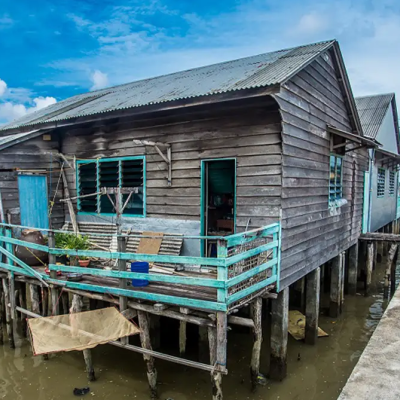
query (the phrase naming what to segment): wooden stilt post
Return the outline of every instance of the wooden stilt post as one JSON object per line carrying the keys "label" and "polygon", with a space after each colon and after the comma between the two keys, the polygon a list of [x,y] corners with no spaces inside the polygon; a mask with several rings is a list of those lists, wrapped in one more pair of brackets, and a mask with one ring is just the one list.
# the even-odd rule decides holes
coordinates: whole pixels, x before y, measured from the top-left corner
{"label": "wooden stilt post", "polygon": [[342,273],[343,265],[343,254],[341,253],[332,260],[331,269],[331,277],[330,300],[330,311],[329,315],[333,318],[337,318],[340,314],[341,306],[341,295],[342,281],[343,271]]}
{"label": "wooden stilt post", "polygon": [[260,371],[260,365],[261,347],[263,339],[262,334],[262,297],[257,297],[253,302],[251,306],[251,313],[254,324],[253,333],[254,340],[253,345],[251,363],[250,371],[251,379],[252,390],[255,391],[257,387],[258,379]]}
{"label": "wooden stilt post", "polygon": [[271,379],[281,381],[287,376],[287,353],[288,331],[289,294],[289,288],[286,288],[279,293],[277,299],[271,301],[271,340],[270,363],[270,370],[269,375]]}
{"label": "wooden stilt post", "polygon": [[[125,237],[120,236],[122,232],[122,228],[120,224],[116,226],[118,235],[117,240],[117,244],[118,252],[121,253],[125,252],[126,248],[126,242]],[[120,312],[124,312],[127,308],[127,298],[120,295],[119,300]],[[118,259],[118,271],[126,271],[126,260]],[[127,279],[119,279],[119,287],[123,289],[127,288]],[[124,344],[129,344],[129,337],[125,337],[119,340]],[[120,202],[119,196],[116,197],[116,203]],[[119,209],[119,205],[118,207],[117,214]]]}
{"label": "wooden stilt post", "polygon": [[[138,319],[140,330],[141,330],[140,334],[141,346],[146,349],[152,350],[150,334],[150,329],[149,322],[148,313],[142,311],[138,311]],[[157,388],[157,371],[155,365],[154,357],[148,355],[144,355],[143,357],[146,363],[148,381],[152,399],[156,399],[158,397]]]}
{"label": "wooden stilt post", "polygon": [[391,278],[393,269],[393,265],[398,246],[396,243],[393,243],[390,248],[386,262],[385,282],[384,287],[384,298],[389,298],[390,287],[391,283]]}
{"label": "wooden stilt post", "polygon": [[161,344],[161,340],[160,321],[160,316],[158,315],[149,315],[150,321],[150,329],[152,344],[152,348],[155,350],[159,349]]}
{"label": "wooden stilt post", "polygon": [[357,287],[358,267],[358,254],[359,250],[358,243],[350,247],[349,252],[349,256],[348,279],[348,293],[351,295],[355,295],[357,291]]}
{"label": "wooden stilt post", "polygon": [[316,344],[318,336],[318,325],[320,302],[320,268],[318,268],[306,275],[306,307],[305,314],[306,318],[305,333],[305,343],[312,345]]}
{"label": "wooden stilt post", "polygon": [[6,319],[6,324],[7,332],[9,343],[10,348],[14,349],[15,347],[14,337],[13,326],[13,321],[11,317],[11,310],[9,306],[10,302],[10,293],[7,279],[3,277],[2,281],[4,294],[5,309]]}
{"label": "wooden stilt post", "polygon": [[346,252],[342,252],[342,266],[341,270],[340,289],[340,313],[342,313],[344,309],[345,291],[345,286],[346,266],[346,256],[345,258]]}
{"label": "wooden stilt post", "polygon": [[378,246],[377,242],[373,242],[373,269],[374,271],[377,267],[378,261]]}
{"label": "wooden stilt post", "polygon": [[367,249],[366,269],[365,286],[365,295],[368,296],[370,292],[370,287],[372,280],[373,261],[374,255],[373,244],[370,242],[368,242]]}
{"label": "wooden stilt post", "polygon": [[48,312],[49,298],[49,293],[47,288],[45,287],[41,287],[41,291],[42,307],[42,316],[44,317],[48,316]]}
{"label": "wooden stilt post", "polygon": [[[55,286],[54,285],[51,289],[51,315],[59,315],[59,293],[60,295],[59,289]],[[55,241],[54,232],[49,230],[48,235],[48,244],[49,248],[55,248]],[[56,256],[52,254],[49,254],[49,264],[56,264]],[[53,280],[57,278],[57,271],[50,271],[50,276]]]}
{"label": "wooden stilt post", "polygon": [[187,322],[185,321],[180,321],[179,334],[179,349],[180,355],[184,355],[186,352],[187,331]]}
{"label": "wooden stilt post", "polygon": [[[22,282],[20,282],[19,293],[19,301],[20,307],[26,309],[27,305],[26,296],[26,284]],[[22,327],[22,331],[23,337],[27,338],[27,326],[26,317],[27,316],[22,313],[21,312],[20,317]]]}
{"label": "wooden stilt post", "polygon": [[[31,311],[36,314],[41,315],[40,304],[40,297],[39,286],[32,284],[29,285],[30,299],[31,307]],[[48,360],[48,355],[44,353],[43,358],[44,360]]]}
{"label": "wooden stilt post", "polygon": [[199,358],[198,356],[199,362],[206,363],[211,363],[209,359],[209,351],[208,332],[208,328],[204,326],[199,326],[199,345],[198,350]]}
{"label": "wooden stilt post", "polygon": [[69,296],[68,292],[64,291],[62,291],[61,296],[61,302],[63,313],[64,314],[68,314],[69,312],[70,307],[69,306]]}
{"label": "wooden stilt post", "polygon": [[[224,370],[226,368],[227,346],[227,314],[224,312],[217,312],[215,338],[214,342],[215,352],[212,348],[211,342],[210,344],[210,357],[212,365],[214,365],[215,369],[211,374],[212,392],[213,400],[223,400],[222,383],[222,375],[221,370]],[[213,337],[213,334],[210,335]]]}
{"label": "wooden stilt post", "polygon": [[392,297],[393,296],[396,290],[396,278],[397,266],[399,250],[398,248],[397,251],[395,253],[393,261],[391,267],[392,268],[391,273],[391,287],[390,291]]}
{"label": "wooden stilt post", "polygon": [[[383,243],[383,256],[387,256],[388,252],[388,243],[389,242],[385,241]],[[389,233],[389,224],[387,225],[383,228],[383,232],[385,233]]]}
{"label": "wooden stilt post", "polygon": [[[208,330],[209,345],[210,353],[210,365],[216,366],[217,362],[217,329],[209,327]],[[222,385],[222,374],[218,374],[214,372],[211,373],[212,393],[212,400],[223,400]]]}
{"label": "wooden stilt post", "polygon": [[[94,381],[96,380],[95,375],[95,373],[92,360],[91,350],[87,349],[83,350],[83,354],[86,367],[87,376],[89,381]],[[71,306],[70,311],[71,314],[76,313],[80,313],[82,310],[83,304],[82,297],[78,295],[74,294],[73,297]]]}

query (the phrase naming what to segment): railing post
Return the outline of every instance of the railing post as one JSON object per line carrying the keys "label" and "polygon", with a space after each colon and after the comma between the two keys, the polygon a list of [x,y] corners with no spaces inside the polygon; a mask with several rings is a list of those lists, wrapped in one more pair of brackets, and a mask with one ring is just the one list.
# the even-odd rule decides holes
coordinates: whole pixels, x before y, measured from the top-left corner
{"label": "railing post", "polygon": [[[59,307],[59,289],[55,286],[54,285],[51,289],[51,294],[52,314],[50,315],[59,315],[60,308]],[[55,239],[54,232],[49,230],[48,235],[48,239],[49,255],[48,257],[49,261],[49,265],[54,264],[52,265],[56,264],[56,256],[49,251],[54,248],[55,248]],[[57,271],[50,270],[50,276],[53,280],[57,278]],[[66,311],[63,312],[68,312],[68,310]]]}
{"label": "railing post", "polygon": [[[220,258],[226,258],[227,256],[227,241],[224,239],[218,239],[217,244],[217,257]],[[224,265],[222,266],[218,266],[217,269],[217,276],[218,280],[221,280],[226,282],[228,278],[228,269],[229,268]],[[218,289],[218,302],[221,302],[226,303],[227,295],[227,291],[226,287],[222,289]]]}
{"label": "railing post", "polygon": [[[122,253],[126,251],[126,239],[119,233],[117,237],[117,248],[119,253]],[[126,311],[127,307],[127,298],[120,295],[119,300],[120,312]],[[121,271],[126,271],[126,260],[120,259],[118,259],[118,270]],[[119,287],[123,289],[127,289],[127,283],[126,279],[120,278],[119,283]],[[129,342],[128,337],[124,337],[126,338],[121,338],[121,342],[124,344],[128,344]]]}
{"label": "railing post", "polygon": [[[12,273],[8,273],[8,278],[3,278],[2,282],[3,286],[6,316],[7,333],[8,335],[10,348],[15,348],[14,335],[15,309],[15,299],[14,292],[10,293],[10,289],[14,291],[14,277]],[[5,246],[6,250],[12,253],[13,249],[12,244],[6,241]],[[8,238],[12,237],[10,228],[5,228],[5,236]],[[12,260],[8,257],[6,257],[6,264],[12,265]]]}

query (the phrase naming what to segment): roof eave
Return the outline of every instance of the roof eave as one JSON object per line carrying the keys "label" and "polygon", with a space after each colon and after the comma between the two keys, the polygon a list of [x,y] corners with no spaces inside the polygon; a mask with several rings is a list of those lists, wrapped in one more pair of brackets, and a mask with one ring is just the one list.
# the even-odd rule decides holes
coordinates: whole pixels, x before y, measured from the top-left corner
{"label": "roof eave", "polygon": [[17,133],[28,131],[34,127],[38,129],[51,129],[89,122],[95,122],[101,120],[139,115],[171,110],[185,109],[197,106],[208,105],[260,97],[267,96],[274,94],[279,93],[280,89],[280,84],[276,84],[263,87],[219,93],[214,94],[153,104],[129,108],[122,110],[113,111],[77,117],[56,121],[46,122],[29,125],[24,125],[6,130],[0,131],[0,137]]}

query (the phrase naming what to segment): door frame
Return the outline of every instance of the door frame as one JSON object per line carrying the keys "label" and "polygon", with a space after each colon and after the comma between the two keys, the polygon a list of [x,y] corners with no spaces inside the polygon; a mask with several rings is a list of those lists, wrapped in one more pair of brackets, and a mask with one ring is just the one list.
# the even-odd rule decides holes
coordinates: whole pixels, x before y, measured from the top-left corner
{"label": "door frame", "polygon": [[[234,161],[234,216],[234,233],[236,233],[236,224],[237,202],[237,159],[234,157],[229,157],[225,158],[205,159],[201,159],[201,178],[200,191],[201,189],[200,198],[200,236],[207,236],[207,232],[205,232],[205,201],[206,203],[205,195],[206,185],[205,187],[206,179],[206,163],[217,161]],[[201,239],[201,256],[204,257],[205,255],[205,239]]]}

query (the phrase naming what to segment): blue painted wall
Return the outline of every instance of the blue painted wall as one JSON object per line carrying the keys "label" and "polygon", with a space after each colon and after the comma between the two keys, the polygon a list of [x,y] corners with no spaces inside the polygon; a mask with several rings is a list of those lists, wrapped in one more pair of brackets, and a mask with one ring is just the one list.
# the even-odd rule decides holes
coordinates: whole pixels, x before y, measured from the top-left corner
{"label": "blue painted wall", "polygon": [[46,176],[34,175],[18,175],[18,181],[20,204],[21,225],[38,228],[49,228],[48,207],[47,180]]}

